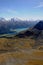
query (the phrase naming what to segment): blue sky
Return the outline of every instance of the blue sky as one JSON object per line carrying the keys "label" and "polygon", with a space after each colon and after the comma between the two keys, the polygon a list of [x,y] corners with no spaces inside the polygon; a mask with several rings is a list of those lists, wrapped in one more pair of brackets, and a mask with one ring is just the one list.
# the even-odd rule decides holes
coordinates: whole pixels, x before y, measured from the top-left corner
{"label": "blue sky", "polygon": [[17,17],[21,19],[30,19],[28,20],[35,19],[33,20],[39,19],[43,19],[43,0],[0,0],[0,17],[7,18],[7,19],[15,17]]}

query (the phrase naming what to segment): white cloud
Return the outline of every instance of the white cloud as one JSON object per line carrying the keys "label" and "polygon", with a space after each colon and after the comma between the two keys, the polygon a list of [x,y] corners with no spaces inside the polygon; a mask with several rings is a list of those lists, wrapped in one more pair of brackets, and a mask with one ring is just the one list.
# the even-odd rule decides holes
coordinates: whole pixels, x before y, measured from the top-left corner
{"label": "white cloud", "polygon": [[39,2],[37,6],[33,7],[35,8],[39,8],[43,7],[43,2]]}

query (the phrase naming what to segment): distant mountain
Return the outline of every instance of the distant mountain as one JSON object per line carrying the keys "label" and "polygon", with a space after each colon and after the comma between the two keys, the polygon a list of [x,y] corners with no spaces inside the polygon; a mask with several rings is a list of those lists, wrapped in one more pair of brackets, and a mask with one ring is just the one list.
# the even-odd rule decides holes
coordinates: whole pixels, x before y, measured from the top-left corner
{"label": "distant mountain", "polygon": [[0,21],[6,21],[6,19],[4,18],[0,18]]}
{"label": "distant mountain", "polygon": [[25,21],[15,18],[17,19],[13,18],[11,20],[7,20],[3,18],[0,18],[0,34],[5,34],[14,32],[10,30],[12,29],[13,30],[18,28],[22,29],[20,28],[29,28],[34,26],[37,22],[38,21]]}

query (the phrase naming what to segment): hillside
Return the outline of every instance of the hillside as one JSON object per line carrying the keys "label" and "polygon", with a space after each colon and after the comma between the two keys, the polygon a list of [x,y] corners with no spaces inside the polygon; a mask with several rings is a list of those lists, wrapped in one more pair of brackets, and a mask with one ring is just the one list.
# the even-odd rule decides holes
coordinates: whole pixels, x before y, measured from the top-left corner
{"label": "hillside", "polygon": [[[27,65],[38,65],[36,64],[41,65],[43,65],[43,46],[38,46],[35,50],[35,47],[33,50],[33,47],[36,41],[34,39],[26,38],[14,38],[10,39],[4,38],[0,38],[0,65],[24,65],[22,64]],[[37,43],[38,43],[38,42],[37,41]]]}
{"label": "hillside", "polygon": [[[37,24],[38,26],[40,22],[38,23],[33,27],[24,31],[19,32],[18,34],[14,35],[11,37],[6,37],[6,35],[1,38],[0,39],[0,65],[43,65],[43,30],[42,29],[40,30],[36,27],[38,27]],[[40,23],[40,25],[41,25],[41,24]],[[9,35],[8,34],[8,36],[9,36]]]}

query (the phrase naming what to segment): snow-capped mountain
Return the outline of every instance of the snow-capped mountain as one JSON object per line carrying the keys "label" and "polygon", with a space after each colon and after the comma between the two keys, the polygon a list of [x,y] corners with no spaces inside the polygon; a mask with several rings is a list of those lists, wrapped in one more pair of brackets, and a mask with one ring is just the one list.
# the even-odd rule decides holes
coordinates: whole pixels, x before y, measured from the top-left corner
{"label": "snow-capped mountain", "polygon": [[4,34],[7,33],[12,32],[11,29],[16,29],[21,28],[19,29],[24,28],[29,28],[34,26],[37,22],[38,21],[27,21],[21,20],[17,18],[16,19],[14,18],[9,19],[11,20],[7,20],[3,18],[0,18],[0,34]]}

